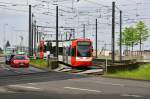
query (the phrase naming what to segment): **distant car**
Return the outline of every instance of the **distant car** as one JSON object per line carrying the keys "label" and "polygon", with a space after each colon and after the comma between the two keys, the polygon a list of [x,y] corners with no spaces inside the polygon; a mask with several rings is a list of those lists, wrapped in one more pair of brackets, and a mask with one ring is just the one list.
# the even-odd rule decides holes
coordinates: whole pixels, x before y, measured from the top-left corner
{"label": "distant car", "polygon": [[27,55],[16,55],[12,58],[11,63],[11,67],[19,68],[20,67],[29,67],[29,57],[28,59]]}
{"label": "distant car", "polygon": [[9,65],[11,63],[11,59],[16,55],[6,55],[5,59],[5,63]]}

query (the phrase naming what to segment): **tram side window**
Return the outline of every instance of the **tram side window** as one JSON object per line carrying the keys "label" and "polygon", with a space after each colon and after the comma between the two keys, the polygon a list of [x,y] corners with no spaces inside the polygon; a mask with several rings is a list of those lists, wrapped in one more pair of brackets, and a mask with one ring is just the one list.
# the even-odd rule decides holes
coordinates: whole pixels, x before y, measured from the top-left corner
{"label": "tram side window", "polygon": [[74,47],[73,49],[72,47],[71,55],[75,57],[76,55],[76,47]]}

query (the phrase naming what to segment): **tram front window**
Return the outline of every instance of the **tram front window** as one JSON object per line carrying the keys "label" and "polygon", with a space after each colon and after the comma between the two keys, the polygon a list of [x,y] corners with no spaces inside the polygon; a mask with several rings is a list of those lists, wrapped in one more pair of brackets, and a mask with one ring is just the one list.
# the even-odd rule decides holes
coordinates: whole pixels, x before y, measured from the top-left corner
{"label": "tram front window", "polygon": [[85,42],[87,43],[83,42],[85,43],[82,42],[78,43],[77,53],[78,51],[77,56],[80,57],[90,57],[91,56],[90,47],[90,42]]}

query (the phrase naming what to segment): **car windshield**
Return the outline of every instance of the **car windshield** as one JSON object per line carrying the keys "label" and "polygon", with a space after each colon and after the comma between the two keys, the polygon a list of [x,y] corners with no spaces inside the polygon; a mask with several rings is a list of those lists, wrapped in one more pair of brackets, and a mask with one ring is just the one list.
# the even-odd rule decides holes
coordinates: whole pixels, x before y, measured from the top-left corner
{"label": "car windshield", "polygon": [[90,42],[78,42],[78,46],[77,50],[79,58],[80,57],[90,57],[91,56],[90,49]]}
{"label": "car windshield", "polygon": [[25,60],[26,59],[25,56],[20,56],[22,55],[18,56],[20,55],[16,56],[15,55],[15,59],[20,60]]}
{"label": "car windshield", "polygon": [[90,57],[91,56],[90,51],[90,50],[89,46],[78,46],[78,56],[81,57]]}

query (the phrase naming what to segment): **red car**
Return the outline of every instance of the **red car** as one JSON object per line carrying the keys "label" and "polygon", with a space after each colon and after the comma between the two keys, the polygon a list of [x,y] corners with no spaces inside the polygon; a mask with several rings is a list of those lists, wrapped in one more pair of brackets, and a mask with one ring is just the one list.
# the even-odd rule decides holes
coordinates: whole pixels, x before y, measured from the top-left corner
{"label": "red car", "polygon": [[15,55],[11,60],[11,67],[16,67],[14,68],[21,67],[29,67],[29,58],[25,55]]}

